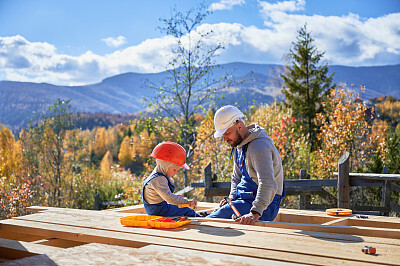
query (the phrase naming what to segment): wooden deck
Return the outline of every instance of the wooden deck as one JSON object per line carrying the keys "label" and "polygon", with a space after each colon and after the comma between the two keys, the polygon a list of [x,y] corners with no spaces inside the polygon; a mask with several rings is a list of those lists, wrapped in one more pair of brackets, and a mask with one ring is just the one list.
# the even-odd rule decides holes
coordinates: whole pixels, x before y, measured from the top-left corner
{"label": "wooden deck", "polygon": [[[140,263],[147,265],[169,265],[173,264],[202,265],[293,265],[297,264],[318,265],[400,265],[400,219],[380,216],[361,216],[334,217],[326,215],[325,212],[282,209],[274,222],[257,222],[255,226],[241,225],[225,219],[209,219],[201,218],[193,219],[190,224],[180,228],[163,230],[159,229],[127,227],[121,225],[119,219],[125,216],[144,213],[143,205],[100,211],[37,207],[30,207],[32,214],[0,221],[0,263],[12,265],[71,265],[94,264],[98,265],[111,264],[136,265]],[[377,255],[362,254],[361,249],[366,245],[376,247]],[[199,202],[199,210],[215,208],[216,204]]]}

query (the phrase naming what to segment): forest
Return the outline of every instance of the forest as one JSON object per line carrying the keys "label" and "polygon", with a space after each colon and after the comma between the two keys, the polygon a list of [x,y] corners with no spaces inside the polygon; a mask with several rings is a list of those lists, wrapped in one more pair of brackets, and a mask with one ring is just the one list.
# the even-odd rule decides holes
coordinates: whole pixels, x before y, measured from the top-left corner
{"label": "forest", "polygon": [[[141,183],[156,165],[150,153],[159,142],[172,141],[181,144],[187,152],[187,162],[191,168],[188,172],[181,170],[175,178],[176,191],[202,179],[204,167],[210,162],[218,181],[229,181],[233,166],[230,156],[231,148],[220,139],[214,139],[214,112],[220,107],[215,96],[217,91],[227,87],[234,87],[236,82],[228,75],[216,78],[208,75],[216,65],[214,59],[223,44],[211,47],[206,41],[213,33],[194,31],[208,13],[203,11],[192,10],[187,13],[176,12],[171,18],[161,19],[165,26],[160,28],[176,39],[169,68],[170,82],[149,85],[157,92],[153,99],[144,99],[144,103],[150,112],[144,112],[125,123],[106,123],[107,114],[97,118],[90,115],[82,116],[73,111],[69,99],[59,99],[44,112],[32,119],[29,126],[15,135],[5,126],[0,126],[0,220],[25,214],[27,206],[35,205],[87,209],[93,209],[96,195],[104,202],[120,200],[125,205],[141,204]],[[282,92],[285,100],[256,106],[254,99],[248,99],[251,104],[244,112],[246,125],[256,123],[265,129],[274,142],[282,159],[285,179],[298,179],[300,170],[306,168],[312,179],[329,179],[337,169],[337,162],[345,152],[349,152],[351,172],[382,173],[385,165],[391,174],[400,174],[400,100],[393,97],[380,97],[371,100],[372,104],[365,103],[349,84],[331,84],[333,74],[327,77],[328,65],[322,63],[323,53],[318,52],[305,24],[299,31],[288,56],[290,60],[280,77],[283,81]],[[380,204],[380,188],[369,188],[354,192],[356,202]],[[283,207],[292,207],[298,199],[294,197],[285,197],[282,203]],[[189,196],[199,201],[204,200],[202,189],[196,189]],[[392,199],[400,205],[399,193],[392,192]],[[317,203],[325,200],[314,196],[312,202]],[[336,190],[332,189],[331,194],[335,196]]]}
{"label": "forest", "polygon": [[[154,159],[150,157],[151,150],[162,141],[180,141],[179,129],[171,127],[171,119],[147,116],[135,119],[129,123],[83,130],[78,128],[73,129],[74,114],[70,112],[68,101],[59,100],[49,109],[50,113],[40,124],[29,129],[21,131],[18,136],[14,136],[8,128],[2,126],[0,130],[0,206],[2,219],[24,214],[27,206],[34,205],[94,209],[94,197],[98,192],[102,201],[122,200],[125,205],[139,204],[141,200],[140,192],[142,180],[150,173],[155,165]],[[318,147],[313,151],[308,148],[307,139],[301,132],[291,109],[278,103],[251,108],[246,113],[246,123],[256,123],[265,128],[280,152],[283,162],[285,179],[299,178],[299,169],[306,168],[311,174],[311,178],[332,179],[339,157],[346,151],[351,151],[351,166],[353,172],[364,172],[381,173],[384,165],[388,167],[389,173],[399,173],[400,165],[399,155],[400,151],[400,101],[387,96],[375,99],[376,109],[368,107],[347,89],[334,89],[328,99],[331,110],[326,116],[316,116],[322,130],[317,135]],[[189,183],[198,181],[203,178],[203,169],[211,160],[213,173],[217,175],[219,181],[229,181],[232,168],[232,160],[230,160],[230,147],[213,137],[213,117],[215,110],[210,109],[205,113],[195,115],[193,126],[196,133],[196,140],[192,147],[192,156],[188,158],[191,168],[188,174]],[[183,188],[183,170],[175,179],[178,189]],[[203,200],[201,190],[199,189],[192,195],[199,201]],[[297,199],[286,199],[286,204],[290,206],[290,202]],[[363,200],[372,201],[371,196]]]}

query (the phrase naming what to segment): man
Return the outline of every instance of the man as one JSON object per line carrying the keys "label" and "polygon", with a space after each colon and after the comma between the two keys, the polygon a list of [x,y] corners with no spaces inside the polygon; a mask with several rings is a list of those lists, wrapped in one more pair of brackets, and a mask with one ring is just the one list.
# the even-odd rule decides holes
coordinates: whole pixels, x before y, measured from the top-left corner
{"label": "man", "polygon": [[[246,127],[241,119],[245,116],[238,108],[228,105],[219,109],[214,116],[214,123],[216,131],[214,137],[218,138],[222,136],[224,141],[232,147],[232,152],[234,160],[234,166],[231,183],[231,189],[229,197],[242,216],[234,220],[243,224],[254,224],[257,220],[268,221],[273,221],[278,213],[281,200],[284,195],[283,182],[283,172],[281,159],[278,151],[274,145],[272,140],[263,128],[255,124]],[[220,204],[220,209],[207,216],[210,218],[231,218],[234,212],[224,199]]]}

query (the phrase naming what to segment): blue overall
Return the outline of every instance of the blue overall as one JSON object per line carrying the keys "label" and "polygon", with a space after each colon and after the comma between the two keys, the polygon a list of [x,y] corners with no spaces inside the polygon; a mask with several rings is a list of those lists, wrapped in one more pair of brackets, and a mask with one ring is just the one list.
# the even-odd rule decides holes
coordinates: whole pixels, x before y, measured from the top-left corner
{"label": "blue overall", "polygon": [[158,176],[163,176],[167,179],[169,188],[172,193],[174,192],[174,186],[171,182],[168,177],[161,173],[155,173],[150,176],[143,182],[142,191],[142,197],[146,213],[149,215],[164,216],[164,217],[183,216],[195,217],[196,215],[195,211],[188,207],[180,208],[176,205],[169,204],[165,201],[155,204],[151,204],[145,201],[143,193],[146,185],[154,178]]}
{"label": "blue overall", "polygon": [[[241,215],[244,215],[249,213],[252,207],[252,204],[257,194],[258,185],[251,179],[246,169],[245,162],[246,157],[247,145],[244,145],[241,153],[239,154],[236,148],[236,163],[239,168],[242,175],[241,182],[237,185],[236,190],[236,196],[232,202]],[[277,194],[274,197],[273,201],[269,205],[266,210],[264,210],[262,215],[258,220],[265,221],[273,221],[277,215],[279,210],[281,200],[284,196],[284,192],[282,196]],[[230,219],[234,213],[230,206],[227,204],[221,207],[221,208],[207,216],[207,218],[225,218]]]}

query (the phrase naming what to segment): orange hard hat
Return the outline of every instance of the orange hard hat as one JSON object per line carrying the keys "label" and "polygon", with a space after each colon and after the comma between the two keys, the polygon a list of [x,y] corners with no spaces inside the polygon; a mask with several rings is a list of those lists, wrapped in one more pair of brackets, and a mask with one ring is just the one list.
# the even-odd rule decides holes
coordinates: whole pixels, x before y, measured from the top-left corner
{"label": "orange hard hat", "polygon": [[178,165],[188,170],[189,170],[189,166],[185,163],[186,159],[186,152],[184,148],[180,145],[176,143],[172,142],[165,142],[158,144],[153,150],[151,154],[152,157]]}

